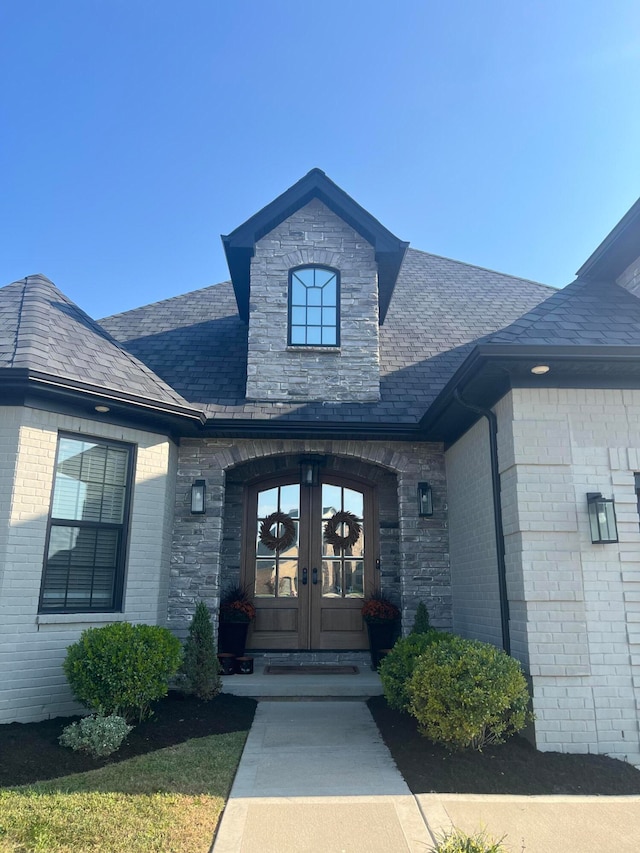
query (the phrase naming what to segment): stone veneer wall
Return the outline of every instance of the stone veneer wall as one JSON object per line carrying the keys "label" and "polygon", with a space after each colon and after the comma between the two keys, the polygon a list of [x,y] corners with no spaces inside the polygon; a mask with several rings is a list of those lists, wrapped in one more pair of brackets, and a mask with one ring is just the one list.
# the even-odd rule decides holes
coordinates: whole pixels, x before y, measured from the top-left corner
{"label": "stone veneer wall", "polygon": [[640,257],[638,257],[622,274],[616,281],[618,285],[626,289],[633,294],[640,297]]}
{"label": "stone veneer wall", "polygon": [[[296,212],[256,243],[254,256],[251,261],[250,307],[246,398],[252,400],[376,401],[380,398],[379,341],[377,267],[373,247],[316,198]],[[289,270],[303,264],[320,264],[337,269],[340,274],[340,347],[287,347]]]}
{"label": "stone veneer wall", "polygon": [[[499,450],[513,654],[522,660],[532,677],[537,747],[544,750],[607,753],[640,766],[640,532],[634,474],[640,471],[640,391],[573,389],[516,389],[497,404]],[[603,545],[591,544],[586,493],[599,491],[615,499],[620,543]]]}
{"label": "stone veneer wall", "polygon": [[463,636],[491,643],[502,648],[502,633],[497,565],[497,558],[488,423],[482,418],[446,452],[447,487],[449,498],[449,529],[453,608],[453,630]]}
{"label": "stone veneer wall", "polygon": [[[0,436],[0,722],[28,721],[83,712],[73,699],[61,666],[68,646],[77,640],[83,629],[123,620],[153,624],[166,623],[171,523],[173,514],[176,447],[167,437],[139,430],[116,426],[97,420],[61,415],[28,408],[3,407]],[[48,518],[59,430],[128,442],[137,445],[137,453],[123,609],[122,613],[38,613],[38,607]]]}
{"label": "stone veneer wall", "polygon": [[[433,443],[369,442],[348,441],[183,439],[179,451],[174,534],[169,602],[169,626],[180,636],[184,636],[197,601],[201,597],[216,616],[221,588],[238,577],[240,569],[239,536],[239,518],[242,486],[249,474],[269,474],[303,454],[316,453],[332,458],[331,464],[335,469],[377,480],[380,502],[381,577],[384,592],[397,596],[402,608],[404,630],[411,628],[418,602],[422,600],[427,604],[434,626],[451,628],[451,602],[446,514],[446,488],[442,445]],[[190,488],[193,480],[205,477],[207,485],[207,513],[203,516],[191,516],[189,509]],[[422,480],[430,481],[434,494],[434,516],[420,519],[417,514],[417,483]]]}

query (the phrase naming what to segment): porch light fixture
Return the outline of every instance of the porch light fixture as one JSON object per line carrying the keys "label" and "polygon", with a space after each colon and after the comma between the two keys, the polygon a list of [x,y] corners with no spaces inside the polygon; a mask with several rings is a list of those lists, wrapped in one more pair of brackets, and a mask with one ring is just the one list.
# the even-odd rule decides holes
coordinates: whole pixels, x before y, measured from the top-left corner
{"label": "porch light fixture", "polygon": [[531,373],[537,375],[544,375],[550,371],[550,367],[548,365],[544,365],[540,364],[542,365],[537,365],[531,368]]}
{"label": "porch light fixture", "polygon": [[618,536],[614,499],[612,498],[603,498],[602,493],[587,493],[587,497],[592,544],[598,544],[615,543],[619,541]]}
{"label": "porch light fixture", "polygon": [[300,461],[300,481],[303,486],[312,487],[319,485],[320,473],[320,460],[317,458],[302,458]]}
{"label": "porch light fixture", "polygon": [[197,480],[192,484],[191,491],[191,514],[204,514],[206,510],[205,505],[206,487],[205,480]]}
{"label": "porch light fixture", "polygon": [[110,407],[109,407],[105,405],[97,405],[94,407],[96,412],[102,413],[106,413],[110,411]]}
{"label": "porch light fixture", "polygon": [[418,513],[420,517],[429,517],[433,515],[433,501],[432,488],[428,482],[418,482]]}

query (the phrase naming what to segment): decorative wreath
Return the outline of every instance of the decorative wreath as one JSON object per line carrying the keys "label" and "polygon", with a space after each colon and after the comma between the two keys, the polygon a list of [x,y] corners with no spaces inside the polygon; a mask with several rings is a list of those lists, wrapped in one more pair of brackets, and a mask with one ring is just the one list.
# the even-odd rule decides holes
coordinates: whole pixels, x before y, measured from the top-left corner
{"label": "decorative wreath", "polygon": [[[356,517],[353,513],[346,511],[338,511],[326,523],[324,529],[324,539],[332,546],[344,549],[352,547],[358,540],[361,534],[361,527]],[[338,527],[343,524],[347,525],[348,531],[347,535],[341,536],[338,532]]]}
{"label": "decorative wreath", "polygon": [[[280,551],[285,550],[291,546],[295,540],[296,535],[295,526],[290,516],[280,511],[272,513],[263,520],[260,527],[259,539],[270,551]],[[281,536],[275,536],[271,533],[271,529],[275,524],[277,531],[278,525],[282,525],[284,530]]]}

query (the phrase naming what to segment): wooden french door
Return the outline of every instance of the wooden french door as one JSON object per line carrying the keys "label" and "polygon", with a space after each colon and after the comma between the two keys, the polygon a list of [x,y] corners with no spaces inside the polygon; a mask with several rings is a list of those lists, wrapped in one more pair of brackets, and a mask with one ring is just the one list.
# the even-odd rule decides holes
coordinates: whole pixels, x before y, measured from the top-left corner
{"label": "wooden french door", "polygon": [[326,474],[318,486],[302,485],[296,474],[262,482],[248,489],[245,520],[244,585],[251,592],[256,609],[256,619],[249,636],[249,647],[258,649],[366,649],[369,642],[361,615],[362,599],[373,590],[377,550],[374,517],[376,511],[374,490],[363,483]]}

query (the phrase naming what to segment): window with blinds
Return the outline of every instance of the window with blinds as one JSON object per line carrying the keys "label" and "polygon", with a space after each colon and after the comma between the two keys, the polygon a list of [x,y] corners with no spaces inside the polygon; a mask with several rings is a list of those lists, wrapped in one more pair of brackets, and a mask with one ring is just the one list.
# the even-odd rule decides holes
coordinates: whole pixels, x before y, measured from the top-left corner
{"label": "window with blinds", "polygon": [[125,444],[60,434],[59,438],[40,601],[40,612],[66,612],[115,611],[121,609],[127,539],[127,526],[131,493],[134,447]]}

